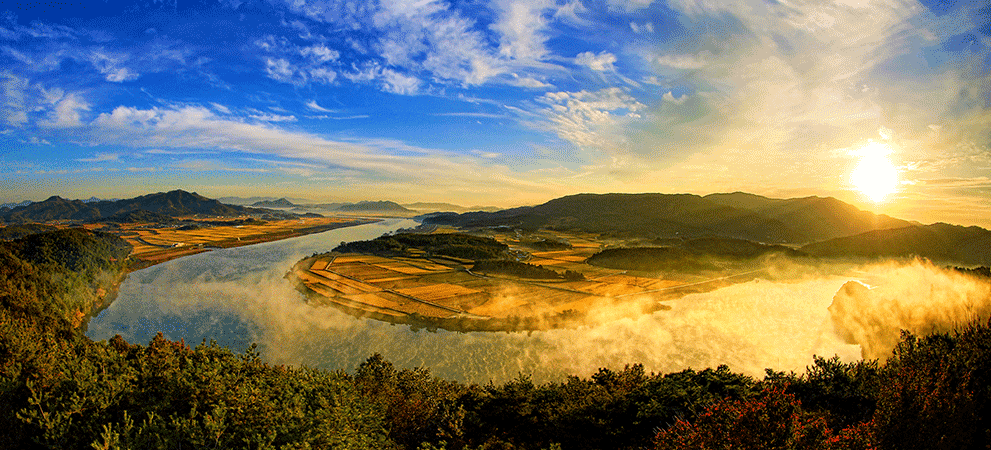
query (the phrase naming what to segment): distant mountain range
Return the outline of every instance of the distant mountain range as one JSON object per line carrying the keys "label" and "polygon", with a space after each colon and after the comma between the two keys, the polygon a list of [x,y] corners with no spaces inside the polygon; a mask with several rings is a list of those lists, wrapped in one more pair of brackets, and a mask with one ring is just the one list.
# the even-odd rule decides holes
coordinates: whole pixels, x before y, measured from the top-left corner
{"label": "distant mountain range", "polygon": [[404,207],[419,212],[453,212],[460,213],[476,211],[493,212],[501,210],[501,208],[490,206],[473,206],[465,207],[449,203],[437,202],[415,202],[417,203],[403,204]]}
{"label": "distant mountain range", "polygon": [[345,204],[337,208],[338,211],[351,212],[385,211],[390,212],[413,213],[414,211],[408,209],[392,201],[360,201],[362,202]]}
{"label": "distant mountain range", "polygon": [[7,222],[43,222],[55,220],[78,220],[82,221],[105,220],[119,220],[132,212],[143,217],[158,217],[162,216],[173,217],[194,215],[215,216],[237,216],[255,214],[263,214],[270,211],[233,205],[227,205],[215,200],[181,190],[170,191],[170,192],[150,194],[129,199],[112,201],[105,200],[90,202],[78,200],[68,200],[57,196],[53,196],[43,201],[0,211],[0,220]]}
{"label": "distant mountain range", "polygon": [[[246,197],[226,196],[217,198],[221,203],[233,205],[246,206],[250,206],[257,202],[278,200],[276,197]],[[308,203],[311,201],[310,200],[298,198],[286,197],[282,197],[296,205]]]}
{"label": "distant mountain range", "polygon": [[264,200],[255,202],[251,204],[252,207],[265,208],[292,208],[296,206],[295,204],[283,197],[276,200]]}

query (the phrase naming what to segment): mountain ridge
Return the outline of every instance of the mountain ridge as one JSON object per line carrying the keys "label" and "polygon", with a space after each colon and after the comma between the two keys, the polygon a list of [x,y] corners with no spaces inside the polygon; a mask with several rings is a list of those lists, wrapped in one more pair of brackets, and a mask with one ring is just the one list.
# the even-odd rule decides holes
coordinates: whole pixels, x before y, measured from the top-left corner
{"label": "mountain ridge", "polygon": [[224,204],[216,200],[181,190],[148,194],[128,199],[111,201],[105,200],[87,203],[81,200],[69,200],[53,195],[46,200],[0,212],[0,220],[8,222],[22,222],[26,221],[43,222],[55,220],[71,220],[90,221],[104,219],[137,211],[144,211],[170,217],[194,215],[221,216],[237,216],[253,214],[263,214],[268,211],[247,207]]}
{"label": "mountain ridge", "polygon": [[711,195],[646,193],[640,194],[576,194],[553,199],[540,205],[510,209],[492,213],[438,214],[428,216],[424,221],[463,226],[520,226],[526,228],[549,228],[652,237],[693,237],[718,236],[772,243],[803,244],[862,233],[867,231],[908,226],[912,223],[864,211],[831,197],[811,197],[788,199],[776,199],[739,192]]}

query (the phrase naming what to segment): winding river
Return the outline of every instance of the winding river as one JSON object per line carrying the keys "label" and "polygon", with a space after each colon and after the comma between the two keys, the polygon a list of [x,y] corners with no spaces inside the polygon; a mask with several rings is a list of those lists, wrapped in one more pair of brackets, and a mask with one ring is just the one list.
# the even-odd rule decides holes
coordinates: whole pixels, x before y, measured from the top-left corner
{"label": "winding river", "polygon": [[766,369],[803,371],[814,355],[840,355],[843,360],[858,359],[860,347],[844,344],[834,335],[827,308],[847,277],[825,276],[791,282],[756,280],[704,294],[693,294],[670,303],[673,309],[635,318],[618,319],[600,326],[526,333],[472,333],[412,331],[407,327],[351,317],[331,308],[310,306],[283,276],[295,261],[315,253],[328,251],[343,241],[370,239],[400,228],[414,226],[414,221],[395,219],[258,245],[213,251],[185,257],[131,273],[121,286],[116,300],[89,323],[87,336],[99,341],[120,333],[128,342],[148,343],[159,330],[167,337],[193,345],[212,340],[239,352],[255,342],[266,362],[352,371],[371,354],[380,353],[399,367],[426,367],[436,376],[465,382],[500,383],[526,373],[538,382],[559,380],[568,375],[590,376],[600,367],[620,369],[626,364],[642,363],[648,371],[665,372],[729,365],[731,369],[760,377]]}

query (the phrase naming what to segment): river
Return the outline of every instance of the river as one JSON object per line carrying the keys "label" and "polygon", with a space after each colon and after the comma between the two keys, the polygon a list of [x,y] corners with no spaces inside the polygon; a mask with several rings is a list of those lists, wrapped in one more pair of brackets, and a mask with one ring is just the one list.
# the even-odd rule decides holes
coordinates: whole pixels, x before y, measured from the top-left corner
{"label": "river", "polygon": [[559,380],[568,375],[590,376],[600,367],[620,369],[626,364],[643,363],[648,371],[665,372],[729,365],[732,370],[759,376],[767,369],[804,371],[814,355],[840,355],[845,361],[859,358],[859,346],[844,344],[835,337],[826,308],[848,277],[830,275],[789,282],[755,280],[704,294],[694,294],[670,303],[673,309],[635,318],[618,319],[600,326],[526,333],[472,333],[413,331],[408,327],[349,316],[331,308],[310,306],[283,276],[294,263],[307,255],[328,251],[343,241],[371,239],[399,228],[416,226],[414,221],[397,219],[262,244],[207,252],[178,259],[131,273],[121,285],[117,299],[89,323],[87,336],[100,341],[119,333],[129,342],[146,344],[160,331],[168,338],[195,345],[212,339],[240,353],[254,341],[266,362],[352,371],[371,354],[380,353],[399,367],[424,367],[439,377],[465,382],[503,382],[525,373],[538,382]]}

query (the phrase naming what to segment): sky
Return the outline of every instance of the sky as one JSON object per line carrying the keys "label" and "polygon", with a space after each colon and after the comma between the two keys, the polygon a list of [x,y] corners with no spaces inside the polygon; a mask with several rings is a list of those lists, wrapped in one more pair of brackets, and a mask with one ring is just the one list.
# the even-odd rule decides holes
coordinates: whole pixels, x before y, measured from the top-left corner
{"label": "sky", "polygon": [[[647,192],[703,194],[740,191],[775,197],[833,196],[868,210],[911,220],[991,227],[991,9],[987,1],[834,0],[678,0],[364,1],[336,0],[0,1],[0,203],[48,198],[125,198],[180,188],[210,197],[286,196],[321,201],[443,201],[464,205],[521,206],[575,193]],[[859,182],[880,178],[892,180],[888,195],[868,195]],[[864,160],[889,164],[884,177],[871,177]]]}

